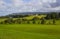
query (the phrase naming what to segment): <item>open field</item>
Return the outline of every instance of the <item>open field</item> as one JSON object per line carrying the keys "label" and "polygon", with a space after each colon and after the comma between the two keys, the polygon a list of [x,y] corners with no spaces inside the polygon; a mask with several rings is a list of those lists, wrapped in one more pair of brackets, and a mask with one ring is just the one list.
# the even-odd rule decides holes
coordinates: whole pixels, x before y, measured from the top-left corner
{"label": "open field", "polygon": [[[55,20],[56,22],[57,23],[53,24],[53,19],[45,20],[46,22],[42,25],[43,24],[37,22],[41,22],[42,21],[38,19],[36,20],[35,21],[36,23],[34,25],[33,22],[34,20],[28,22],[30,22],[30,24],[26,23],[22,23],[20,24],[17,22],[16,21],[16,20],[20,22],[21,21],[16,19],[21,19],[22,21],[23,18],[17,18],[12,18],[13,21],[11,22],[15,21],[16,23],[14,23],[8,24],[12,21],[9,22],[9,18],[4,18],[0,18],[0,22],[3,22],[7,19],[8,19],[8,23],[4,24],[6,23],[0,24],[0,39],[60,39],[60,20]],[[41,15],[41,16],[36,15],[32,16],[24,17],[24,18],[25,19],[30,20],[34,18],[36,16],[38,17],[36,18],[40,18],[40,19],[44,17],[46,17],[46,15]],[[51,24],[48,23],[51,22]],[[23,20],[22,22],[24,22]]]}
{"label": "open field", "polygon": [[46,25],[34,24],[0,24],[0,39],[60,39],[60,25]]}

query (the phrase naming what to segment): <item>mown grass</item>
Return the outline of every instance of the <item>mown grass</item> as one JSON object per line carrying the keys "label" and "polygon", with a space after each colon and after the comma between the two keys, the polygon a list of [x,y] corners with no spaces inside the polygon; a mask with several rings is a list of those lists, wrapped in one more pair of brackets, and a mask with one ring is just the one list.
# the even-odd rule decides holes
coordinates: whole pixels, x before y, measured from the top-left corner
{"label": "mown grass", "polygon": [[47,25],[35,24],[0,24],[0,39],[60,39],[60,25]]}

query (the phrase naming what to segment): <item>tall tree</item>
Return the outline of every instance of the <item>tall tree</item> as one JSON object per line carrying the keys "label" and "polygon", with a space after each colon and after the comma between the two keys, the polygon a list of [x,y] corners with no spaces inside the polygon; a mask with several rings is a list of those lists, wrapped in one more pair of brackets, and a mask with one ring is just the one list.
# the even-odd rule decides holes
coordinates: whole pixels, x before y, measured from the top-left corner
{"label": "tall tree", "polygon": [[43,17],[41,20],[41,24],[45,24],[45,19]]}

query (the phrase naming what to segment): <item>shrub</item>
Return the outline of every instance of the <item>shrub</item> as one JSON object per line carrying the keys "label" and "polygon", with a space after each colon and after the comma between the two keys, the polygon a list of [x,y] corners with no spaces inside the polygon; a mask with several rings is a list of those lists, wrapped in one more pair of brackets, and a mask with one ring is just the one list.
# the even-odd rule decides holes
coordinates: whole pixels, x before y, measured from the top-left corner
{"label": "shrub", "polygon": [[16,19],[15,21],[14,19],[14,23],[21,24],[21,19]]}
{"label": "shrub", "polygon": [[35,17],[31,20],[35,21],[33,20],[39,20],[41,18],[37,17]]}
{"label": "shrub", "polygon": [[5,24],[2,22],[0,22],[0,24]]}
{"label": "shrub", "polygon": [[54,18],[53,20],[53,24],[56,24],[56,22]]}
{"label": "shrub", "polygon": [[27,21],[27,24],[30,24],[30,21]]}
{"label": "shrub", "polygon": [[13,19],[7,19],[3,21],[5,22],[3,23],[8,24],[12,24],[13,23]]}
{"label": "shrub", "polygon": [[34,21],[31,23],[35,24],[37,22]]}
{"label": "shrub", "polygon": [[45,24],[45,19],[43,17],[41,20],[41,24]]}

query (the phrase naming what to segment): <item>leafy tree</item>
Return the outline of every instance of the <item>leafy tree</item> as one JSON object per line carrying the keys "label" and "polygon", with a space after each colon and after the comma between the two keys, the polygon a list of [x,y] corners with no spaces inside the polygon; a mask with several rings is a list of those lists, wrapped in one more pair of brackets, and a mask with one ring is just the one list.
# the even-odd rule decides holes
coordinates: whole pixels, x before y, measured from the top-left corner
{"label": "leafy tree", "polygon": [[59,14],[59,19],[60,17],[60,12]]}
{"label": "leafy tree", "polygon": [[12,24],[13,23],[13,19],[7,19],[3,21],[5,22],[3,23],[8,24]]}
{"label": "leafy tree", "polygon": [[40,24],[40,22],[37,23]]}
{"label": "leafy tree", "polygon": [[56,20],[54,18],[53,20],[53,24],[56,24]]}
{"label": "leafy tree", "polygon": [[21,24],[21,19],[17,18],[19,19],[14,20],[15,23],[20,24]]}
{"label": "leafy tree", "polygon": [[48,15],[44,18],[47,19],[49,19],[47,20],[51,19],[51,14],[46,14]]}
{"label": "leafy tree", "polygon": [[35,24],[37,22],[34,21],[31,23]]}
{"label": "leafy tree", "polygon": [[27,21],[28,24],[30,24],[30,21]]}
{"label": "leafy tree", "polygon": [[41,24],[45,24],[45,19],[43,18],[42,17]]}
{"label": "leafy tree", "polygon": [[0,24],[5,24],[2,22],[0,22]]}
{"label": "leafy tree", "polygon": [[31,20],[35,21],[33,20],[39,20],[41,18],[37,17],[35,17]]}

